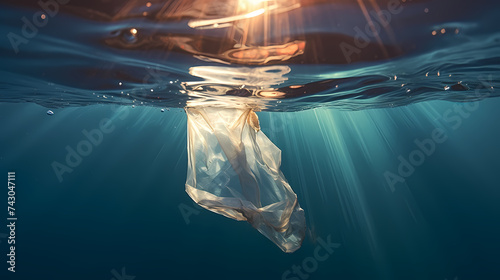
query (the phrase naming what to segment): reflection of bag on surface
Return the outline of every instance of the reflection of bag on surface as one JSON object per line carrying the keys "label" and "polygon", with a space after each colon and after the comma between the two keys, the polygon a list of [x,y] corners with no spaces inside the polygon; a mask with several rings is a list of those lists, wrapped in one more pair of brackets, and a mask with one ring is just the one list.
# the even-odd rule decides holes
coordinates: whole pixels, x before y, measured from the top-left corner
{"label": "reflection of bag on surface", "polygon": [[186,186],[186,191],[195,202],[206,209],[233,219],[247,221],[260,232],[286,252],[292,252],[300,248],[305,232],[305,221],[303,209],[298,204],[297,197],[279,169],[281,162],[281,151],[260,131],[257,115],[250,109],[241,109],[207,107],[203,108],[187,108],[188,124],[188,166]]}

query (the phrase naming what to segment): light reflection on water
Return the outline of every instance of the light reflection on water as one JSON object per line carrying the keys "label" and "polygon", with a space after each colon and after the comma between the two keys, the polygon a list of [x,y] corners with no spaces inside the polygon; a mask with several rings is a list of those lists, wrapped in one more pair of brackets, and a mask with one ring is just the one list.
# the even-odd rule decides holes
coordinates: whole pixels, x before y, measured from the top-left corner
{"label": "light reflection on water", "polygon": [[[21,2],[3,9],[1,30],[10,35],[0,41],[2,59],[0,83],[5,88],[0,100],[10,102],[29,101],[52,107],[106,103],[130,104],[169,107],[184,107],[189,100],[214,100],[226,95],[243,103],[257,104],[261,111],[292,111],[324,106],[350,110],[398,106],[428,100],[468,101],[477,99],[476,89],[483,92],[499,86],[500,34],[493,24],[498,8],[494,2],[454,5],[449,1],[431,2],[421,1],[392,1],[366,2],[360,1],[204,1],[130,2],[101,5],[91,2],[75,1],[59,7],[57,13],[40,12],[40,6]],[[32,17],[32,29],[23,27],[23,15],[28,19]],[[49,21],[41,25],[39,15]]]}

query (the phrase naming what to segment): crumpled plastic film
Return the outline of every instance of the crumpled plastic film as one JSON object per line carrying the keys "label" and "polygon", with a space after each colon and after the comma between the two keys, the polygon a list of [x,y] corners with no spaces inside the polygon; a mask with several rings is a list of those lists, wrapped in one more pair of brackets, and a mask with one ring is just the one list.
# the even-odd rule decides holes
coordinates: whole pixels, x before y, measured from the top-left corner
{"label": "crumpled plastic film", "polygon": [[253,109],[243,108],[187,107],[186,111],[188,119],[188,167],[186,185],[186,191],[197,204],[211,211],[239,221],[248,221],[252,226],[286,252],[290,253],[300,248],[305,232],[306,224],[303,210],[300,206],[296,196],[280,170],[281,158],[281,151],[260,130],[258,118]]}

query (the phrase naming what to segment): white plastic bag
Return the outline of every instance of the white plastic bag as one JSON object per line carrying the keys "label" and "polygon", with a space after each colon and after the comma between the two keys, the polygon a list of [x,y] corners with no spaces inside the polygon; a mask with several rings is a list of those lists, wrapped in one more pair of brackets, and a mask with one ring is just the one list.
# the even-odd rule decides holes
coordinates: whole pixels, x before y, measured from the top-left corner
{"label": "white plastic bag", "polygon": [[295,194],[280,171],[281,157],[281,151],[260,131],[258,117],[252,109],[244,108],[196,107],[190,107],[186,109],[188,120],[188,168],[186,184],[186,191],[197,204],[211,211],[239,221],[247,221],[260,232],[272,241],[285,252],[293,252],[300,248],[305,232],[305,224],[304,211],[300,207]]}

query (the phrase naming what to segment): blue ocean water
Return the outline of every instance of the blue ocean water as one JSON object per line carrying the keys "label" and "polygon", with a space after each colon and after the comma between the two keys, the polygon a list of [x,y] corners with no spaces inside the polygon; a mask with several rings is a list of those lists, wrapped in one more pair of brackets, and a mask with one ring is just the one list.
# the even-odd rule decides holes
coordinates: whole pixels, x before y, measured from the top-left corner
{"label": "blue ocean water", "polygon": [[[248,46],[272,46],[285,42],[300,49],[300,42],[306,42],[302,53],[283,51],[279,58],[263,61],[261,48],[242,56],[231,54],[232,49],[215,44],[228,36],[223,29],[201,29],[187,28],[200,14],[217,17],[232,1],[218,1],[219,7],[186,1],[154,2],[75,1],[60,5],[56,14],[44,13],[48,21],[31,39],[23,35],[23,16],[30,20],[41,9],[38,3],[23,1],[5,1],[1,7],[0,123],[1,127],[0,166],[7,182],[7,171],[16,172],[16,273],[8,271],[9,229],[3,226],[0,232],[1,279],[440,279],[498,279],[500,275],[499,147],[500,128],[495,121],[499,114],[500,35],[498,21],[499,4],[493,1],[415,1],[400,1],[401,12],[391,13],[386,1],[307,1],[268,20],[279,22],[280,33],[252,39]],[[305,211],[308,230],[301,249],[288,255],[244,222],[237,222],[195,206],[184,190],[187,165],[187,139],[185,107],[195,102],[226,100],[257,105],[261,129],[282,151],[282,170]],[[366,33],[367,22],[362,10],[370,14],[378,8],[392,15],[386,28],[363,45],[357,27]],[[69,156],[96,129],[104,136],[79,156]],[[8,189],[4,187],[2,219],[7,226]],[[10,33],[26,38],[15,50]],[[355,48],[349,56],[341,49],[342,42]],[[53,166],[66,166],[62,174]]]}

